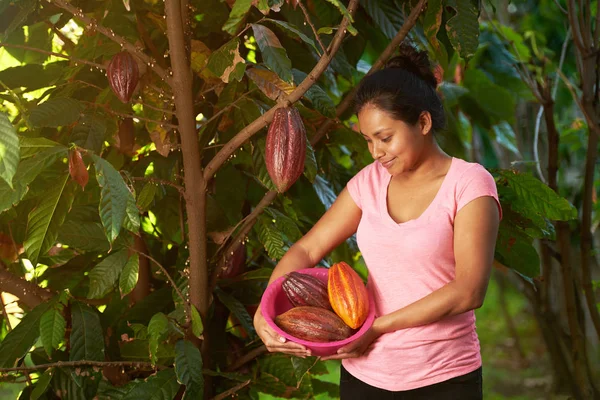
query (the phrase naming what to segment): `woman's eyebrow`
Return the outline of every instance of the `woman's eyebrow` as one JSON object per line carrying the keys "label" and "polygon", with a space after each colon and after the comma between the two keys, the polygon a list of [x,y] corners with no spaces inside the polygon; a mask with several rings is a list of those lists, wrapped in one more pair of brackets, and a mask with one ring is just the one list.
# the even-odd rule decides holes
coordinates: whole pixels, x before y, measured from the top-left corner
{"label": "woman's eyebrow", "polygon": [[[385,128],[381,129],[375,132],[375,133],[372,135],[376,137],[383,132],[389,130],[393,129],[391,128]],[[369,137],[366,135],[362,132],[359,132],[365,137]]]}

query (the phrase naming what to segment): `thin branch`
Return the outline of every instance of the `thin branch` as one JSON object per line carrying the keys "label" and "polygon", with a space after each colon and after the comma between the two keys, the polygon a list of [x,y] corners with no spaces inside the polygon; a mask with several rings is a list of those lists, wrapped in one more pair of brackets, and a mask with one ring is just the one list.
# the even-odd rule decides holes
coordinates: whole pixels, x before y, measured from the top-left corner
{"label": "thin branch", "polygon": [[567,6],[569,23],[573,30],[573,36],[576,46],[580,49],[582,53],[585,48],[582,36],[581,26],[578,21],[576,17],[577,11],[575,4],[575,0],[567,0]]}
{"label": "thin branch", "polygon": [[0,368],[0,373],[15,372],[27,372],[50,368],[72,368],[88,366],[95,367],[115,366],[122,367],[129,367],[144,368],[144,367],[158,370],[168,368],[160,365],[155,365],[149,362],[123,361],[95,361],[81,360],[79,361],[59,361],[55,363],[41,364],[29,367]]}
{"label": "thin branch", "polygon": [[[306,23],[308,23],[312,30],[315,37],[323,51],[323,54],[327,54],[327,50],[321,40],[315,27],[310,18],[310,16],[307,10],[304,5],[303,5],[301,0],[298,0],[298,3],[297,3],[300,7],[305,17],[306,21]],[[320,53],[319,56],[321,56]]]}
{"label": "thin branch", "polygon": [[559,0],[554,0],[554,1],[556,5],[559,9],[560,11],[566,15],[568,15],[568,11],[562,7],[562,6],[559,2]]}
{"label": "thin branch", "polygon": [[9,332],[12,330],[12,327],[8,317],[8,314],[5,307],[4,300],[2,296],[2,293],[0,293],[0,305],[2,309],[2,314],[4,318],[6,321],[7,328]]}
{"label": "thin branch", "polygon": [[[277,109],[286,105],[292,104],[300,99],[306,92],[319,78],[326,69],[341,46],[349,21],[348,17],[344,17],[331,43],[329,53],[323,55],[312,70],[307,76],[302,83],[299,84],[294,91],[260,117],[255,120],[244,128],[225,145],[209,163],[204,170],[204,180],[208,181],[214,174],[239,147],[261,129],[269,124],[272,120]],[[358,0],[351,0],[348,6],[349,15],[353,15],[358,5]]]}
{"label": "thin branch", "polygon": [[533,150],[536,167],[539,177],[542,182],[546,184],[547,182],[542,171],[541,166],[538,149],[541,120],[544,112],[544,106],[542,105],[539,109],[536,118],[534,137]]}
{"label": "thin branch", "polygon": [[[581,99],[578,97],[574,86],[566,76],[561,72],[563,71],[558,71],[558,73],[570,92],[574,100],[584,115],[587,121],[593,121],[592,116],[588,114],[587,110],[585,108],[581,102]],[[600,134],[600,126],[596,126],[595,124],[588,124],[589,130],[595,130],[596,134]]]}
{"label": "thin branch", "polygon": [[245,93],[232,103],[231,103],[215,114],[210,118],[206,121],[201,124],[205,126],[220,116],[220,115],[236,105],[238,102],[247,97],[257,89],[253,89]]}
{"label": "thin branch", "polygon": [[107,113],[119,116],[126,118],[135,118],[139,120],[155,123],[163,127],[167,127],[173,129],[178,129],[178,126],[164,121],[159,121],[148,118],[143,117],[136,114],[130,114],[118,112],[111,109],[108,105],[91,102],[80,100],[80,102],[86,104],[90,106],[104,109]]}
{"label": "thin branch", "polygon": [[129,249],[145,257],[154,262],[165,275],[167,279],[167,281],[174,289],[183,302],[189,315],[189,304],[185,297],[178,287],[175,281],[164,267],[159,262],[149,255],[144,252],[134,248],[135,247],[129,247]]}
{"label": "thin branch", "polygon": [[236,360],[236,361],[226,368],[226,372],[231,372],[238,369],[248,362],[267,352],[266,345],[262,345],[250,351],[243,356]]}
{"label": "thin branch", "polygon": [[96,19],[92,18],[86,16],[81,9],[78,9],[69,3],[63,0],[50,0],[50,2],[63,9],[69,12],[82,21],[86,25],[87,29],[95,30],[101,33],[111,40],[119,44],[129,52],[142,60],[146,64],[160,77],[165,81],[169,81],[169,76],[165,70],[157,64],[156,60],[146,55],[142,50],[131,43],[121,36],[114,33],[112,29],[109,29],[97,23]]}
{"label": "thin branch", "polygon": [[184,187],[173,182],[166,180],[156,178],[146,177],[133,177],[131,178],[135,181],[141,181],[150,182],[163,185],[169,186],[175,188],[179,192],[183,194],[185,191]]}
{"label": "thin branch", "polygon": [[212,398],[212,400],[221,400],[226,398],[236,393],[251,383],[253,381],[250,379],[237,385],[223,392]]}
{"label": "thin branch", "polygon": [[75,46],[75,44],[62,32],[57,28],[55,24],[54,24],[49,21],[45,21],[45,22],[58,37],[63,43],[66,48],[70,50],[72,50]]}
{"label": "thin branch", "polygon": [[48,51],[33,47],[24,45],[7,43],[5,42],[0,42],[0,47],[9,47],[22,49],[37,52],[39,53],[57,57],[67,59],[75,63],[75,64],[79,63],[89,65],[96,68],[104,70],[105,66],[104,65],[81,59],[73,57],[59,53]]}

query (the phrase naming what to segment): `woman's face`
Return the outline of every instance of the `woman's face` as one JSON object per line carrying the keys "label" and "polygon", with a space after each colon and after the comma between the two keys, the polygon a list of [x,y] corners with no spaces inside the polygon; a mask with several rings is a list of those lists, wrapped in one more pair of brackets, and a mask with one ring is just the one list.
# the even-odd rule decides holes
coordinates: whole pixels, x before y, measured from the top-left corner
{"label": "woman's face", "polygon": [[358,114],[359,125],[361,133],[367,141],[370,153],[376,161],[380,162],[382,166],[386,168],[391,175],[396,175],[413,169],[419,161],[426,143],[426,135],[430,127],[420,121],[414,126],[394,118],[388,113],[372,105],[366,105]]}

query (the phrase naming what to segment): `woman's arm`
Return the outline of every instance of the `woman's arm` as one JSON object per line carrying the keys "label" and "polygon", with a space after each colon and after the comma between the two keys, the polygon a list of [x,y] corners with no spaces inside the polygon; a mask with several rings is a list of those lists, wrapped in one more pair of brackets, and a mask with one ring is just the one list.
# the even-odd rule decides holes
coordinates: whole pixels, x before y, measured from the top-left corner
{"label": "woman's arm", "polygon": [[445,317],[461,314],[470,310],[478,308],[482,305],[490,276],[499,224],[499,212],[497,204],[493,198],[486,196],[475,199],[460,210],[455,219],[454,228],[454,249],[456,264],[456,272],[454,280],[423,298],[401,309],[376,319],[369,333],[364,339],[349,345],[339,351],[337,356],[327,358],[347,358],[360,356],[374,339],[384,333],[433,323]]}

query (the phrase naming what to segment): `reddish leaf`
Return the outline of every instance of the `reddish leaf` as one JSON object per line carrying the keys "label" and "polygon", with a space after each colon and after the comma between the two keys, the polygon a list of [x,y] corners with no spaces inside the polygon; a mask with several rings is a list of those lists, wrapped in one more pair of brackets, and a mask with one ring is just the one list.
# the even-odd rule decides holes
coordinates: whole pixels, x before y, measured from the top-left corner
{"label": "reddish leaf", "polygon": [[81,154],[76,148],[70,152],[69,157],[69,172],[73,180],[75,181],[84,189],[87,184],[89,179],[89,175],[85,164],[83,161]]}

